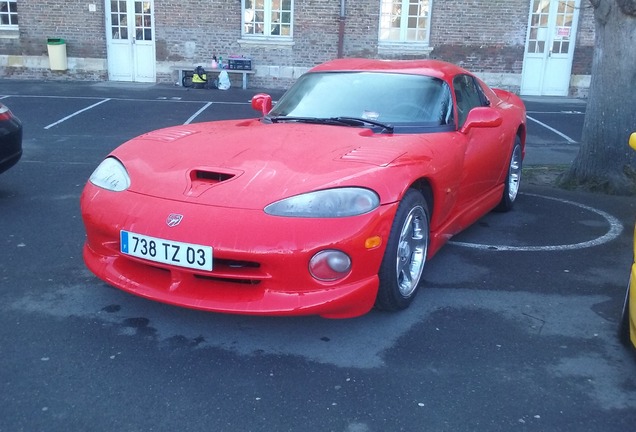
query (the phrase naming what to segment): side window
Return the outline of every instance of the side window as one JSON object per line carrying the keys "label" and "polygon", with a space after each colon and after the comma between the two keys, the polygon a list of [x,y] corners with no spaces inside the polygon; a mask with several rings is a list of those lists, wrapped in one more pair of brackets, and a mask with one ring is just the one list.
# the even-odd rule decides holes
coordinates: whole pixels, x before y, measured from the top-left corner
{"label": "side window", "polygon": [[293,12],[293,0],[242,0],[242,12],[243,20],[242,25],[242,35],[246,37],[252,37],[275,38],[284,37],[289,38],[293,36],[293,24],[292,20]]}
{"label": "side window", "polygon": [[18,23],[17,0],[0,0],[0,28],[4,27],[9,28],[17,28]]}
{"label": "side window", "polygon": [[468,75],[459,75],[454,78],[453,83],[458,115],[458,128],[461,128],[465,122],[469,112],[472,109],[479,106],[487,106],[488,102],[479,86],[476,82],[474,78]]}

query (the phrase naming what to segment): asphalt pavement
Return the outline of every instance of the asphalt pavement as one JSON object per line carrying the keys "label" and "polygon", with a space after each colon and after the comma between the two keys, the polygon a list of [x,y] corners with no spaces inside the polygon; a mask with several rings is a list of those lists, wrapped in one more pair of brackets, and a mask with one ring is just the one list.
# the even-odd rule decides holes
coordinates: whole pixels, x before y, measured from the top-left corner
{"label": "asphalt pavement", "polygon": [[[136,135],[165,126],[218,119],[255,117],[248,100],[261,89],[199,90],[164,85],[46,82],[0,80],[0,99],[21,118],[25,126],[23,159],[0,177],[0,246],[0,431],[349,431],[627,431],[636,424],[636,361],[631,351],[620,345],[615,335],[632,258],[632,237],[636,204],[635,199],[563,190],[529,175],[513,212],[488,214],[455,238],[426,264],[423,288],[409,310],[392,314],[375,311],[352,320],[327,320],[316,317],[268,318],[213,314],[178,308],[141,299],[105,285],[87,271],[80,256],[85,234],[79,213],[79,195],[90,173],[113,148]],[[566,167],[578,153],[586,101],[563,98],[526,98],[528,129],[526,168],[530,171]]]}

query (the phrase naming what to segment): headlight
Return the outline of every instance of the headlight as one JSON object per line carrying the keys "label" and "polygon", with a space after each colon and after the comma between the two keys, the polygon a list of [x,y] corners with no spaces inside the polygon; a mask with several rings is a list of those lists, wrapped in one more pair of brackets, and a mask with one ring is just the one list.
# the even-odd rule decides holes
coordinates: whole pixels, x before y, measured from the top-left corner
{"label": "headlight", "polygon": [[377,194],[368,189],[353,187],[337,188],[318,191],[295,196],[270,204],[263,210],[268,214],[277,216],[319,218],[332,218],[353,216],[367,213],[378,207],[380,202]]}
{"label": "headlight", "polygon": [[97,186],[108,190],[117,192],[126,190],[130,185],[130,178],[125,168],[121,162],[113,157],[108,157],[98,166],[89,178],[90,182]]}

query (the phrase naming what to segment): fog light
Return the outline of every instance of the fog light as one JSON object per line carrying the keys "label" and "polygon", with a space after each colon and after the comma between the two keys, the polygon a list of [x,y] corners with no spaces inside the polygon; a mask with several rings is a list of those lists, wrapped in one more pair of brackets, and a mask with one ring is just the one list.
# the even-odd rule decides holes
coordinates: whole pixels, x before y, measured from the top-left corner
{"label": "fog light", "polygon": [[346,276],[351,271],[351,260],[349,256],[343,252],[335,250],[324,250],[313,256],[309,263],[309,269],[312,276],[318,280],[328,282],[340,279]]}

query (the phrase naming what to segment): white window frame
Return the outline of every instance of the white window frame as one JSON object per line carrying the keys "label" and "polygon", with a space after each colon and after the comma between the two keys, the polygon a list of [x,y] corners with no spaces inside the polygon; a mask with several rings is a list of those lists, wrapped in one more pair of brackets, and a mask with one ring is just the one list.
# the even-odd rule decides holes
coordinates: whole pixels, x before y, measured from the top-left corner
{"label": "white window frame", "polygon": [[398,47],[403,50],[419,50],[430,47],[431,12],[433,0],[418,0],[420,7],[428,6],[426,13],[425,21],[424,38],[420,40],[409,40],[409,30],[416,30],[417,26],[409,28],[409,5],[415,0],[401,0],[401,4],[399,34],[398,40],[390,40],[387,33],[391,27],[391,22],[394,16],[392,10],[395,0],[381,0],[380,7],[380,17],[378,41],[380,49],[394,49]]}
{"label": "white window frame", "polygon": [[276,22],[272,19],[273,13],[282,8],[284,0],[263,0],[264,8],[263,33],[252,33],[247,29],[251,24],[251,18],[254,14],[254,8],[246,8],[247,3],[255,4],[257,0],[241,0],[241,29],[242,39],[268,40],[271,41],[283,41],[293,39],[294,13],[294,0],[289,0],[291,9],[282,11],[290,14],[289,34],[276,34],[272,32],[276,27]]}
{"label": "white window frame", "polygon": [[[10,20],[11,15],[17,14],[17,4],[17,0],[0,0],[0,6],[7,6],[7,12],[2,11],[0,14],[4,15],[8,15]],[[0,29],[11,30],[18,30],[18,24],[3,24],[0,17]],[[16,13],[11,12],[11,7],[12,3],[16,10]]]}

